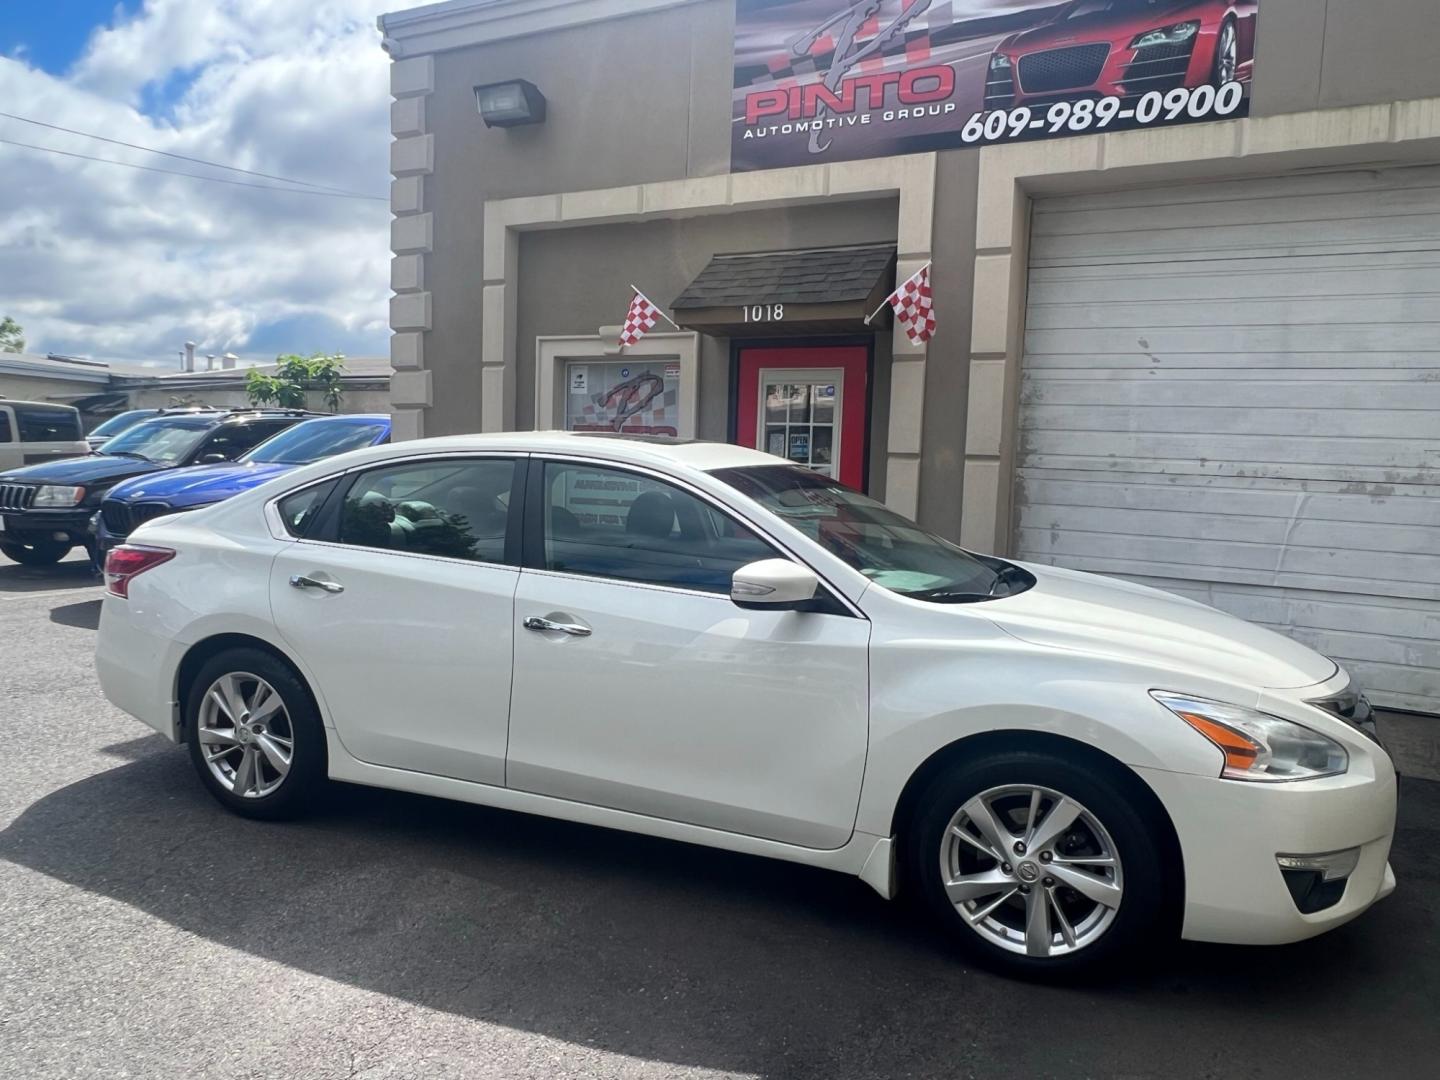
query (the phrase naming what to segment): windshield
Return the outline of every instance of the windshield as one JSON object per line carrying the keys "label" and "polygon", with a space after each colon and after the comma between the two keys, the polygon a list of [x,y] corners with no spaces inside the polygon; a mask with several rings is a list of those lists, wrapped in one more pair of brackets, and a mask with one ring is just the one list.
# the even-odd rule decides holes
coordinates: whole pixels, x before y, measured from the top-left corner
{"label": "windshield", "polygon": [[294,465],[305,464],[371,445],[388,430],[385,421],[357,422],[319,419],[301,423],[276,434],[238,459],[242,463],[281,464]]}
{"label": "windshield", "polygon": [[976,602],[1020,593],[1035,583],[1027,572],[1001,560],[974,555],[925,530],[876,501],[815,472],[797,466],[777,465],[717,470],[713,475],[755,500],[877,584],[905,596],[942,603]]}
{"label": "windshield", "polygon": [[89,433],[92,436],[114,436],[134,426],[147,418],[155,415],[155,410],[130,410],[116,415],[100,424]]}
{"label": "windshield", "polygon": [[169,465],[176,464],[188,456],[199,444],[214,425],[214,420],[175,417],[152,419],[139,424],[104,444],[100,452],[107,455],[134,456]]}

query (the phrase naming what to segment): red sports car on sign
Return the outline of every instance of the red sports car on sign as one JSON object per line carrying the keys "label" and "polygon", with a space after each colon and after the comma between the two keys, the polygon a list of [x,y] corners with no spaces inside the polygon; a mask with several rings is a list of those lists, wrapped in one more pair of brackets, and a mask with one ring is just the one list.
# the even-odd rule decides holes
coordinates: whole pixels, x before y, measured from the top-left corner
{"label": "red sports car on sign", "polygon": [[986,110],[1090,97],[1137,98],[1151,91],[1251,80],[1258,0],[1075,0],[1061,8],[1047,24],[1009,36],[996,47],[990,60],[985,99]]}

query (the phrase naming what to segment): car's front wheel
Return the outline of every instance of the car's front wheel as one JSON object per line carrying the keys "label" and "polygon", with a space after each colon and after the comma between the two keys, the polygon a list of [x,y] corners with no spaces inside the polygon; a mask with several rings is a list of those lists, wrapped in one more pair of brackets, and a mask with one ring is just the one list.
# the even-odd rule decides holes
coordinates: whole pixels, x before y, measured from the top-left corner
{"label": "car's front wheel", "polygon": [[23,543],[16,541],[0,541],[0,553],[16,563],[28,566],[48,566],[60,562],[72,549],[73,545],[63,541],[38,541],[31,543]]}
{"label": "car's front wheel", "polygon": [[1016,974],[1061,974],[1093,969],[1153,943],[1164,935],[1171,873],[1162,839],[1112,774],[1044,752],[1016,751],[990,754],[940,776],[921,798],[905,847],[908,876],[960,946],[977,959]]}
{"label": "car's front wheel", "polygon": [[1222,86],[1234,80],[1238,69],[1238,35],[1235,22],[1227,18],[1217,35],[1216,52],[1212,67],[1212,79],[1215,85]]}
{"label": "car's front wheel", "polygon": [[193,681],[186,699],[185,722],[190,758],[203,784],[222,805],[243,816],[272,820],[291,817],[304,810],[326,782],[326,755],[323,727],[311,697],[290,666],[259,649],[240,648],[222,652],[206,662]]}

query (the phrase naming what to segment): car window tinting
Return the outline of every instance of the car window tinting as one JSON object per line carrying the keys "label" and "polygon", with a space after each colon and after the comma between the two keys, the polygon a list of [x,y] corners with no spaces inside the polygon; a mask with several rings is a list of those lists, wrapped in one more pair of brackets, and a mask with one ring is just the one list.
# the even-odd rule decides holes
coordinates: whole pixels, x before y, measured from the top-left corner
{"label": "car window tinting", "polygon": [[734,571],[753,561],[781,557],[771,546],[742,525],[680,488],[633,473],[583,465],[551,462],[545,466],[544,537],[545,564],[548,569],[649,584],[686,588],[729,595]]}
{"label": "car window tinting", "polygon": [[244,462],[272,464],[306,464],[353,450],[370,446],[386,432],[388,426],[383,420],[365,423],[313,420],[298,424],[274,436],[238,459]]}
{"label": "car window tinting", "polygon": [[216,423],[213,419],[172,417],[147,420],[115,437],[103,446],[102,453],[112,455],[131,454],[164,464],[176,464],[188,456]]}
{"label": "car window tinting", "polygon": [[762,505],[877,584],[907,596],[942,603],[976,602],[1016,594],[1033,586],[1034,578],[1022,569],[994,558],[974,555],[924,529],[876,501],[808,469],[786,465],[720,469],[713,474]]}
{"label": "car window tinting", "polygon": [[116,415],[103,422],[90,432],[90,436],[114,436],[155,415],[155,410],[131,410]]}
{"label": "car window tinting", "polygon": [[214,431],[202,449],[204,453],[220,453],[233,460],[280,431],[293,425],[294,421],[254,421],[243,423],[222,425]]}
{"label": "car window tinting", "polygon": [[80,441],[83,437],[78,413],[70,409],[60,409],[18,404],[13,404],[13,408],[21,442],[45,442]]}
{"label": "car window tinting", "polygon": [[10,421],[8,412],[0,411],[0,443],[9,443],[11,440],[11,432]]}
{"label": "car window tinting", "polygon": [[287,532],[298,539],[307,537],[327,496],[336,483],[332,481],[316,484],[282,499],[277,504],[279,512]]}
{"label": "car window tinting", "polygon": [[493,563],[503,562],[514,462],[506,459],[412,463],[379,468],[361,474],[346,495],[340,513],[339,542],[367,547]]}

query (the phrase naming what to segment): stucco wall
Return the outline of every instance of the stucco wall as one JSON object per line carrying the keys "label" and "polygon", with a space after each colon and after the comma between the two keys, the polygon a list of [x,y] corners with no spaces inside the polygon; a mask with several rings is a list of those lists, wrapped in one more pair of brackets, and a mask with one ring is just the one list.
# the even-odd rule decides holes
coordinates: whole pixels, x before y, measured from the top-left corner
{"label": "stucco wall", "polygon": [[15,400],[48,401],[57,400],[67,404],[71,398],[105,393],[107,388],[104,382],[85,382],[46,378],[40,378],[11,374],[0,374],[0,397]]}
{"label": "stucco wall", "polygon": [[[659,304],[666,305],[703,269],[715,253],[776,250],[854,243],[895,241],[898,205],[891,199],[729,215],[527,233],[521,238],[517,342],[518,377],[516,410],[518,427],[529,428],[535,414],[535,338],[539,335],[595,334],[602,325],[617,325],[623,318],[632,281]],[[699,437],[720,440],[727,438],[731,339],[701,335]],[[872,492],[883,490],[883,453],[887,435],[889,336],[877,334],[875,390],[871,443]]]}

